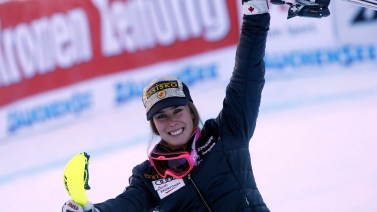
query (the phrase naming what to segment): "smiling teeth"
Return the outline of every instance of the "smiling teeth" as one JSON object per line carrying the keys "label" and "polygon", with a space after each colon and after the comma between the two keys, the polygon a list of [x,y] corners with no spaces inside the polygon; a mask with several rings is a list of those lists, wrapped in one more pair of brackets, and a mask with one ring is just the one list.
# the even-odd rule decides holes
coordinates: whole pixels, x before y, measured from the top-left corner
{"label": "smiling teeth", "polygon": [[181,128],[175,131],[170,132],[170,134],[174,136],[175,135],[181,134],[180,133],[184,130]]}

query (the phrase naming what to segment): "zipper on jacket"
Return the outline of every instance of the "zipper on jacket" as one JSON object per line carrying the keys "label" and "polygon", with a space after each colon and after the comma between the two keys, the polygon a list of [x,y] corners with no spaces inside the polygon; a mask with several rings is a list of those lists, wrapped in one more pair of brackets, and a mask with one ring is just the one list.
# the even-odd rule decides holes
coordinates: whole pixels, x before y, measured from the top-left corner
{"label": "zipper on jacket", "polygon": [[249,206],[249,202],[246,196],[245,195],[245,199],[248,206]]}
{"label": "zipper on jacket", "polygon": [[201,198],[203,202],[207,208],[209,212],[211,212],[211,210],[209,206],[203,197],[201,193],[196,185],[194,181],[191,177],[191,176],[190,172],[188,175],[188,179],[191,181],[195,188],[197,192]]}

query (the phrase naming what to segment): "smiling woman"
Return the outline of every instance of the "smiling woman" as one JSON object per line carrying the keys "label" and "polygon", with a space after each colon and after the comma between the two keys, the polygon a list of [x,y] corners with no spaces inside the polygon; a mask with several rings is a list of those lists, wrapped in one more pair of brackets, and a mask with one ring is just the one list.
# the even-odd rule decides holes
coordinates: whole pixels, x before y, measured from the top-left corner
{"label": "smiling woman", "polygon": [[[195,105],[190,101],[187,104],[187,106],[192,114],[193,124],[194,127],[198,128],[201,121],[201,119],[198,111]],[[159,134],[153,119],[150,120],[150,125],[153,133],[157,135],[159,135]]]}
{"label": "smiling woman", "polygon": [[[255,129],[264,83],[265,68],[263,59],[265,54],[266,43],[270,20],[267,2],[263,0],[243,1],[243,25],[237,48],[236,60],[233,74],[227,87],[222,109],[215,118],[207,120],[203,126],[199,126],[200,118],[192,100],[189,89],[179,78],[172,76],[161,77],[151,81],[143,90],[142,100],[146,111],[146,118],[150,123],[153,133],[159,136],[160,140],[148,155],[148,159],[133,168],[128,187],[117,197],[101,203],[93,204],[89,202],[81,207],[70,199],[63,207],[63,212],[73,211],[78,212],[110,211],[114,212],[127,211],[242,211],[269,212],[256,185],[252,169],[249,148],[249,143]],[[153,180],[150,176],[156,176]]]}
{"label": "smiling woman", "polygon": [[198,127],[200,118],[196,108],[193,103],[188,87],[179,79],[173,76],[168,76],[151,81],[145,88],[143,94],[143,102],[147,112],[147,120],[149,120],[153,133],[160,136],[163,142],[160,142],[168,147],[169,147],[174,149],[185,146],[187,142],[193,133]]}
{"label": "smiling woman", "polygon": [[188,106],[173,106],[161,110],[156,113],[153,117],[153,122],[157,130],[158,134],[165,143],[170,147],[174,148],[178,148],[184,146],[191,136],[194,130],[193,123],[193,115],[190,110]]}

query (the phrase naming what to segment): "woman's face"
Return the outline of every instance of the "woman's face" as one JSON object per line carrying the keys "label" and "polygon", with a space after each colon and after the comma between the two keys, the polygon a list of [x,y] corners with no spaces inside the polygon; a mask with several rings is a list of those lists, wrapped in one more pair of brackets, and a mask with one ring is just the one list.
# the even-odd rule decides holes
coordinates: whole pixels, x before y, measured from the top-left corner
{"label": "woman's face", "polygon": [[188,106],[178,106],[168,107],[161,110],[156,113],[153,117],[153,121],[158,132],[161,138],[171,146],[174,147],[180,147],[186,144],[186,143],[191,136],[193,132],[193,115],[190,110]]}

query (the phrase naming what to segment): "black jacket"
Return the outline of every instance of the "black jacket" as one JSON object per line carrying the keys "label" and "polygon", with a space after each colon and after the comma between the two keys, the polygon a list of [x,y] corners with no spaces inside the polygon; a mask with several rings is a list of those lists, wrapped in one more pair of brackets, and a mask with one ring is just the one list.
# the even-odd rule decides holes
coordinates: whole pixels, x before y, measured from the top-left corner
{"label": "black jacket", "polygon": [[252,169],[249,151],[249,142],[255,129],[261,98],[261,94],[264,84],[265,69],[263,59],[265,53],[266,39],[269,28],[270,15],[268,13],[254,16],[244,16],[242,29],[236,55],[235,67],[229,84],[226,89],[226,96],[223,103],[223,108],[216,119],[211,119],[205,122],[202,131],[202,136],[198,142],[197,148],[204,147],[210,138],[216,143],[204,157],[202,161],[183,180],[184,186],[161,200],[152,183],[162,185],[168,181],[175,180],[171,178],[161,179],[147,160],[134,168],[128,186],[123,193],[114,198],[94,206],[102,212],[143,211],[152,211],[153,208],[159,211],[222,211],[226,212],[243,211],[265,212],[269,211],[264,202],[256,185]]}

